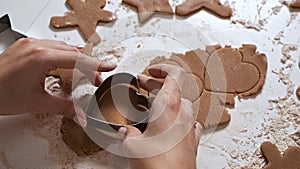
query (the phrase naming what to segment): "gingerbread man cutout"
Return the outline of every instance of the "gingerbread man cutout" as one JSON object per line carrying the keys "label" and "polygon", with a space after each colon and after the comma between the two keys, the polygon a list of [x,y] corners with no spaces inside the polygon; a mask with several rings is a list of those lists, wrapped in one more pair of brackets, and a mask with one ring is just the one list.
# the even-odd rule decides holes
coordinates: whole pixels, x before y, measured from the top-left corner
{"label": "gingerbread man cutout", "polygon": [[280,152],[277,147],[273,144],[269,142],[264,142],[261,146],[261,150],[263,154],[267,161],[267,165],[262,168],[265,169],[299,169],[300,167],[300,147],[295,147],[291,146],[284,152],[283,157],[280,153]]}
{"label": "gingerbread man cutout", "polygon": [[101,9],[105,6],[106,2],[105,0],[67,0],[67,4],[71,7],[72,11],[71,12],[67,12],[64,16],[58,16],[52,17],[50,23],[53,27],[58,29],[63,28],[75,27],[78,26],[78,27],[85,39],[89,42],[96,44],[98,44],[101,40],[100,36],[96,33],[96,28],[98,24],[98,22],[103,22],[107,23],[113,21],[115,18],[111,12]]}
{"label": "gingerbread man cutout", "polygon": [[177,6],[176,9],[176,14],[179,15],[183,16],[188,15],[201,9],[204,8],[211,11],[217,15],[224,18],[228,18],[232,16],[232,9],[229,7],[223,5],[217,0],[187,0],[182,4]]}

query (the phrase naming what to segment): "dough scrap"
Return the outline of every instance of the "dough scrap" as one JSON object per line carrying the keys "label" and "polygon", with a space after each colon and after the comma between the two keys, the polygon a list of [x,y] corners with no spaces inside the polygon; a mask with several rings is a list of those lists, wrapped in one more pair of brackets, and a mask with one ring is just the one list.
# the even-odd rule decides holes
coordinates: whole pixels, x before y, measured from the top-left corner
{"label": "dough scrap", "polygon": [[102,9],[106,4],[106,0],[67,0],[67,4],[71,7],[72,11],[71,12],[67,12],[64,16],[56,16],[51,18],[50,25],[55,28],[59,29],[61,28],[78,27],[86,41],[96,44],[100,43],[101,39],[99,35],[96,33],[96,29],[98,22],[103,22],[107,23],[112,21],[115,20],[113,13]]}
{"label": "dough scrap", "polygon": [[[75,152],[78,156],[87,156],[92,155],[102,150],[102,148],[92,141],[83,129],[83,128],[71,120],[63,116],[62,120],[62,124],[60,130],[62,135],[62,139],[71,150]],[[78,100],[78,104],[85,110],[92,97],[91,95],[84,95]]]}
{"label": "dough scrap", "polygon": [[137,8],[137,10],[139,18],[140,23],[143,23],[152,17],[156,12],[161,13],[173,15],[173,10],[168,1],[169,0],[122,0],[122,2],[128,4]]}
{"label": "dough scrap", "polygon": [[[189,99],[193,104],[193,108],[194,112],[198,112],[197,119],[205,128],[208,128],[229,123],[231,117],[226,108],[226,106],[235,106],[234,96],[244,97],[256,94],[260,91],[265,81],[267,66],[267,59],[265,55],[256,52],[256,47],[253,45],[245,45],[238,49],[234,49],[229,46],[223,48],[219,45],[214,46],[207,46],[205,50],[198,49],[184,53],[186,54],[177,54],[173,53],[169,59],[162,57],[158,57],[151,61],[149,66],[161,63],[162,64],[170,64],[182,67],[187,73],[187,78],[183,87],[183,98]],[[142,74],[149,75],[146,68]]]}
{"label": "dough scrap", "polygon": [[[61,80],[63,89],[66,94],[70,94],[75,87],[76,87],[79,82],[80,81],[86,77],[86,75],[85,75],[78,70],[76,69],[55,69],[57,70],[53,70],[46,75],[48,76],[52,76],[59,77]],[[83,48],[81,47],[76,47],[83,52],[81,53],[88,56],[91,56],[93,48],[93,44],[91,43],[87,43]]]}
{"label": "dough scrap", "polygon": [[296,95],[300,100],[300,87],[298,87],[296,91]]}
{"label": "dough scrap", "polygon": [[208,10],[221,17],[226,18],[230,18],[232,15],[232,9],[229,7],[223,5],[218,1],[220,0],[186,0],[184,3],[177,6],[176,5],[175,13],[178,15],[185,16],[195,12],[204,8]]}
{"label": "dough scrap", "polygon": [[300,147],[293,146],[289,146],[287,150],[286,150],[282,156],[280,153],[280,152],[277,147],[273,144],[269,142],[264,142],[261,146],[261,150],[263,154],[263,155],[267,161],[267,165],[262,168],[265,169],[284,169],[282,168],[291,169],[299,169],[300,163]]}
{"label": "dough scrap", "polygon": [[300,130],[295,133],[289,136],[300,146]]}
{"label": "dough scrap", "polygon": [[291,0],[290,4],[289,5],[290,7],[295,8],[300,8],[300,0]]}
{"label": "dough scrap", "polygon": [[86,133],[81,127],[71,120],[70,120],[65,117],[62,120],[61,131],[63,140],[69,148],[75,152],[78,156],[85,156],[92,155],[102,150],[102,148],[101,148],[90,139]]}

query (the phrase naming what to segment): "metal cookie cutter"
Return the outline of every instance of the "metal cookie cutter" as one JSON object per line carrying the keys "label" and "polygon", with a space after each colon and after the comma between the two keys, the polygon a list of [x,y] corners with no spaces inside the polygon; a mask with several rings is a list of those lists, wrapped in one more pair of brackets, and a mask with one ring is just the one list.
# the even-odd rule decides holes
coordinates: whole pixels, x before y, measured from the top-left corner
{"label": "metal cookie cutter", "polygon": [[13,30],[11,25],[11,21],[8,15],[8,13],[0,18],[0,53],[1,53],[6,50],[9,46],[19,39],[21,38],[25,38],[26,36],[18,32]]}
{"label": "metal cookie cutter", "polygon": [[138,81],[136,77],[130,74],[126,73],[119,73],[113,75],[109,77],[99,86],[94,95],[88,106],[86,111],[87,115],[87,125],[103,130],[107,131],[112,132],[113,130],[118,131],[119,128],[124,126],[129,125],[133,126],[137,128],[142,132],[144,132],[147,126],[149,113],[149,103],[147,98],[139,93],[139,85]]}
{"label": "metal cookie cutter", "polygon": [[8,15],[8,14],[5,15],[0,18],[0,33],[6,31],[4,30],[8,30],[11,31],[12,34],[15,39],[15,41],[21,38],[25,38],[26,36],[20,33],[13,30],[12,31],[11,24],[10,19]]}

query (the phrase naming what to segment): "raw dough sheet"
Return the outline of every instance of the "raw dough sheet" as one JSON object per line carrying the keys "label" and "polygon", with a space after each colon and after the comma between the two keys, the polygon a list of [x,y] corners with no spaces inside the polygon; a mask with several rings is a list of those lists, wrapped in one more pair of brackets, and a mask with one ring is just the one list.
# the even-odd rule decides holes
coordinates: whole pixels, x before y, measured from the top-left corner
{"label": "raw dough sheet", "polygon": [[[233,8],[233,16],[229,19],[222,19],[204,10],[198,12],[183,19],[192,27],[178,23],[175,27],[167,26],[159,29],[156,34],[150,33],[140,33],[144,29],[158,29],[157,25],[168,25],[168,22],[177,18],[157,14],[151,18],[142,29],[137,28],[138,19],[133,8],[126,5],[121,5],[121,0],[109,0],[104,10],[110,10],[120,18],[114,23],[98,26],[97,31],[101,32],[102,41],[94,51],[94,56],[100,59],[114,59],[119,62],[119,66],[115,71],[102,74],[106,77],[113,73],[125,71],[136,74],[141,72],[155,56],[170,56],[171,52],[179,53],[198,48],[204,49],[208,45],[230,45],[235,48],[247,43],[256,45],[259,52],[265,53],[268,59],[268,70],[265,84],[261,92],[256,97],[244,99],[235,98],[235,108],[228,109],[231,115],[231,122],[226,128],[214,131],[207,131],[202,137],[198,150],[197,165],[198,169],[242,168],[240,167],[261,168],[265,163],[259,149],[263,141],[270,141],[275,144],[282,153],[290,145],[295,147],[296,143],[288,136],[299,130],[300,108],[300,103],[294,92],[300,84],[300,72],[298,65],[300,50],[298,46],[300,42],[300,20],[299,9],[290,10],[278,0],[242,0],[221,0],[222,4],[226,3]],[[108,169],[127,168],[126,160],[103,151],[90,157],[82,158],[77,157],[72,151],[68,149],[61,139],[59,129],[61,122],[59,116],[46,115],[22,115],[14,117],[0,117],[0,168],[13,168],[17,169],[34,168],[49,168],[53,169],[66,168],[99,168]],[[4,2],[5,9],[0,6],[0,14],[9,13],[13,23],[13,29],[32,37],[46,39],[61,40],[74,45],[85,44],[84,40],[76,29],[70,29],[62,31],[55,31],[48,26],[52,16],[60,16],[65,12],[69,10],[63,1],[47,1],[39,3],[35,0],[27,0],[26,4],[18,5],[13,1]],[[74,90],[74,97],[94,92],[95,88],[89,85],[82,85]],[[66,97],[60,90],[58,79],[48,79],[47,83],[52,85],[51,92],[61,96]],[[170,0],[171,7],[181,3],[181,0]],[[31,9],[30,17],[21,13],[26,12],[27,7]],[[165,31],[173,36],[164,36]],[[32,9],[32,3],[36,5]],[[190,37],[191,40],[186,44]]]}

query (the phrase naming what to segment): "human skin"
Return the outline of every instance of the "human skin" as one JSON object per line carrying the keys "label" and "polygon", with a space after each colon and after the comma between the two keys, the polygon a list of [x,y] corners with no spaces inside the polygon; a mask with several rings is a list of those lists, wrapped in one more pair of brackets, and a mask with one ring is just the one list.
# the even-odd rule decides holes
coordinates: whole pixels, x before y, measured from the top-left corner
{"label": "human skin", "polygon": [[[150,92],[155,90],[159,90],[152,104],[152,108],[150,111],[150,119],[146,130],[143,134],[137,129],[131,126],[123,127],[119,129],[119,134],[126,136],[123,143],[125,154],[135,155],[137,156],[128,158],[131,169],[171,169],[196,169],[196,164],[197,148],[199,143],[202,127],[199,123],[195,122],[195,116],[192,110],[191,102],[181,98],[182,87],[185,77],[185,73],[183,69],[169,65],[156,65],[149,68],[149,74],[155,78],[144,76],[139,76],[139,80],[143,88]],[[165,143],[176,139],[177,136],[182,137],[176,145],[165,150],[166,150],[148,157],[139,157],[141,151],[150,151],[154,149],[164,150],[159,145],[166,145]],[[171,132],[165,139],[157,140],[151,142],[139,144],[139,141],[156,136],[166,131],[171,128],[176,129],[175,132]],[[164,83],[154,78],[165,79]],[[137,142],[136,139],[140,139]]]}
{"label": "human skin", "polygon": [[83,55],[78,49],[63,42],[59,42],[50,40],[41,40],[30,38],[23,38],[16,42],[0,55],[0,115],[14,115],[26,113],[40,112],[49,113],[60,114],[65,116],[84,126],[86,123],[86,119],[85,114],[79,106],[71,100],[56,97],[47,93],[44,89],[45,78],[50,71],[60,68],[67,69],[71,69],[76,68],[87,74],[87,76],[96,86],[103,82],[98,72],[113,70],[116,66],[115,64],[104,61],[99,61],[96,59]]}

